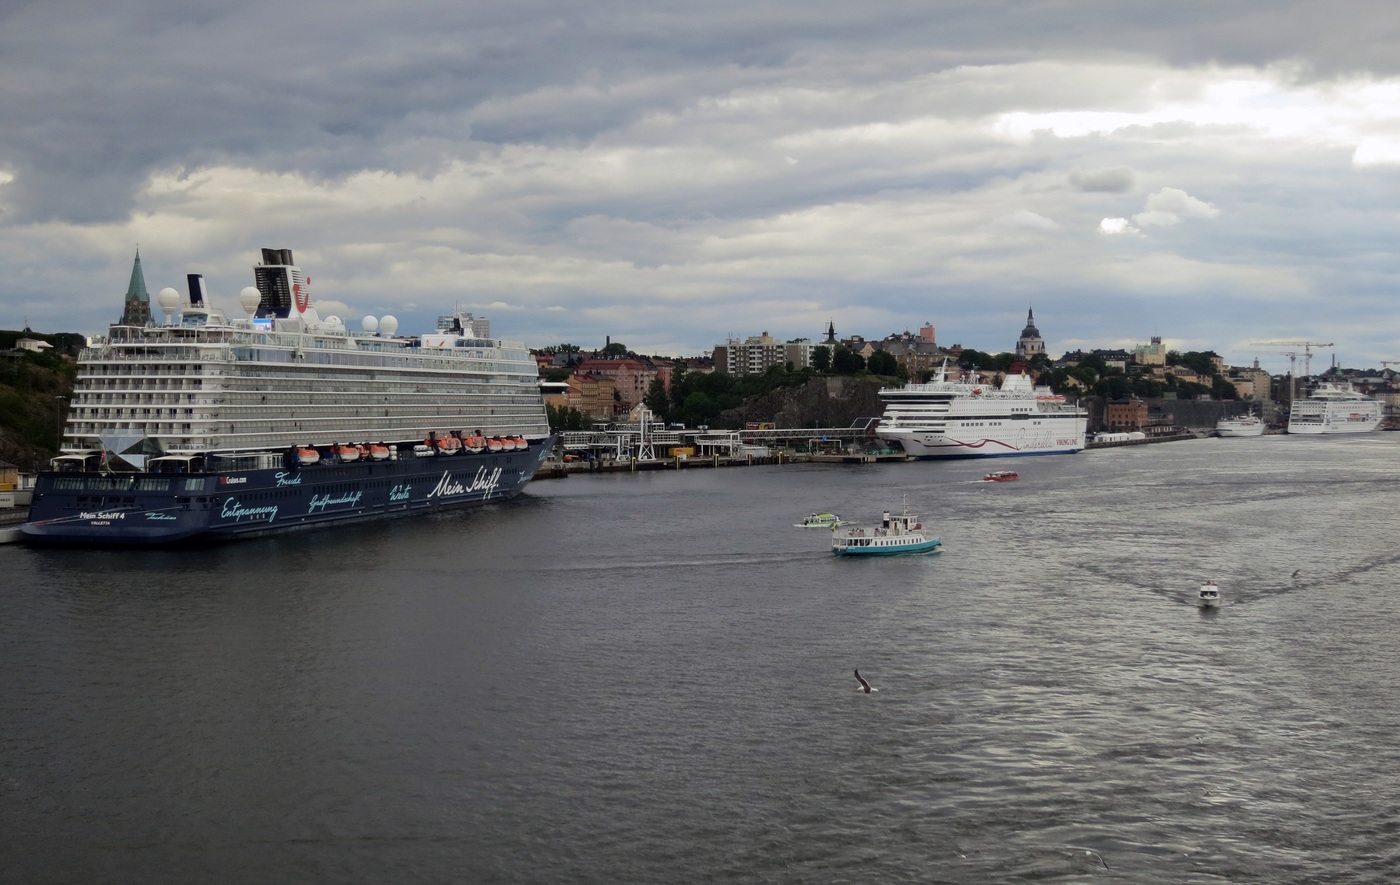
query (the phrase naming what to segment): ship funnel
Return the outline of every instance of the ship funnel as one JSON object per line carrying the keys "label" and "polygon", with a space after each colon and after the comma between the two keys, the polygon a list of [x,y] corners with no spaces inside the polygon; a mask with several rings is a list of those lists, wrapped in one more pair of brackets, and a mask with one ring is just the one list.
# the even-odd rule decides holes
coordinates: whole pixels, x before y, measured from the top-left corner
{"label": "ship funnel", "polygon": [[195,273],[187,274],[189,298],[190,307],[202,308],[207,306],[207,292],[203,275]]}

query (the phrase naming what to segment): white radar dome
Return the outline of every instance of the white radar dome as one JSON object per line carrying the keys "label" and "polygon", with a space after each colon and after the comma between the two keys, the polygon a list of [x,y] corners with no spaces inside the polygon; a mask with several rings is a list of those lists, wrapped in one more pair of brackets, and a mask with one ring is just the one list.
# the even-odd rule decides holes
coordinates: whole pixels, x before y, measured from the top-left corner
{"label": "white radar dome", "polygon": [[375,332],[379,326],[379,322],[377,318],[373,316],[365,316],[362,320],[361,326],[364,331],[371,333]]}
{"label": "white radar dome", "polygon": [[167,287],[160,290],[157,296],[157,300],[158,304],[166,316],[168,324],[172,314],[179,305],[180,299],[178,291],[173,288]]}
{"label": "white radar dome", "polygon": [[260,291],[256,287],[248,286],[241,290],[239,296],[239,302],[245,312],[250,316],[256,312],[260,304],[262,296]]}
{"label": "white radar dome", "polygon": [[385,315],[379,321],[379,327],[381,332],[387,336],[393,336],[398,326],[398,321],[393,315]]}

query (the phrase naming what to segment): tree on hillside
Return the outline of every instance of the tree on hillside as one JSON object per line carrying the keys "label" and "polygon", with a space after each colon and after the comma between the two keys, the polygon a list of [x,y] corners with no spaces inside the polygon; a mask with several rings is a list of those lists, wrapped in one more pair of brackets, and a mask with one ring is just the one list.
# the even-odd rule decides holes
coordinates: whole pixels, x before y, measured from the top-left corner
{"label": "tree on hillside", "polygon": [[644,404],[661,420],[665,421],[671,410],[670,405],[670,398],[661,377],[657,375],[652,378],[643,399]]}
{"label": "tree on hillside", "polygon": [[623,357],[628,355],[629,351],[626,345],[619,342],[612,342],[605,346],[601,352],[604,356],[613,357]]}
{"label": "tree on hillside", "polygon": [[812,367],[820,372],[826,372],[830,370],[832,357],[830,348],[823,346],[818,346],[813,348],[811,356]]}
{"label": "tree on hillside", "polygon": [[857,353],[843,345],[838,345],[833,358],[833,369],[836,373],[844,375],[853,375],[865,368],[865,359]]}
{"label": "tree on hillside", "polygon": [[965,369],[978,369],[990,372],[1007,372],[1016,358],[1014,354],[1008,353],[993,354],[964,348],[959,358],[958,365]]}
{"label": "tree on hillside", "polygon": [[1193,351],[1182,354],[1176,354],[1178,361],[1173,365],[1182,365],[1203,376],[1213,378],[1217,376],[1218,372],[1212,359],[1208,354]]}
{"label": "tree on hillside", "polygon": [[882,350],[873,352],[867,362],[867,368],[872,374],[884,376],[893,376],[897,375],[899,368],[898,360],[890,353]]}

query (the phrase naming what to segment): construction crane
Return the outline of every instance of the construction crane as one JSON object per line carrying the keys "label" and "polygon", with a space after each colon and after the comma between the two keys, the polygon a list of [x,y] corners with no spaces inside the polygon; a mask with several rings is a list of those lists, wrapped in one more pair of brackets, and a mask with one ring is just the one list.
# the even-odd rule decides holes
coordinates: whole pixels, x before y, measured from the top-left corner
{"label": "construction crane", "polygon": [[1303,348],[1305,363],[1305,375],[1311,377],[1311,363],[1312,349],[1333,347],[1334,343],[1320,343],[1305,341],[1298,342],[1292,341],[1286,342],[1272,341],[1270,342],[1254,342],[1249,346],[1256,347],[1272,347],[1281,346],[1295,348],[1299,347]]}

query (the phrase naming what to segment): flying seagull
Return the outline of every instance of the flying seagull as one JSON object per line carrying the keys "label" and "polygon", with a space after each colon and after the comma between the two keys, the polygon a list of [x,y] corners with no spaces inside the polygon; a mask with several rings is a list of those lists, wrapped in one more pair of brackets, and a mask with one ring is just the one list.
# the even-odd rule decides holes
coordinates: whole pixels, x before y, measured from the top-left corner
{"label": "flying seagull", "polygon": [[872,688],[868,682],[860,675],[857,668],[854,672],[855,677],[860,684],[861,689],[866,693],[878,691],[878,689]]}
{"label": "flying seagull", "polygon": [[1292,577],[1296,579],[1299,575],[1301,571],[1301,569],[1297,569],[1292,573]]}

